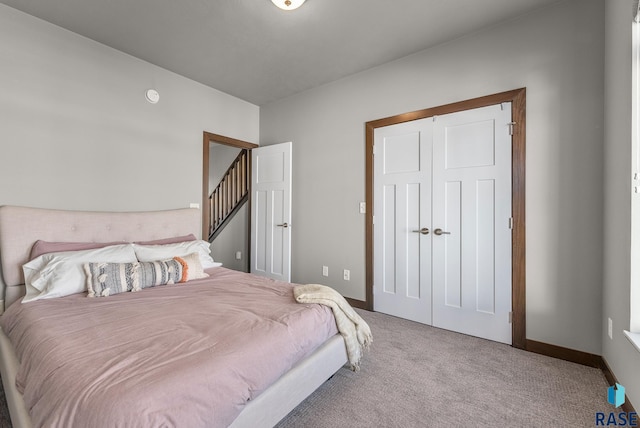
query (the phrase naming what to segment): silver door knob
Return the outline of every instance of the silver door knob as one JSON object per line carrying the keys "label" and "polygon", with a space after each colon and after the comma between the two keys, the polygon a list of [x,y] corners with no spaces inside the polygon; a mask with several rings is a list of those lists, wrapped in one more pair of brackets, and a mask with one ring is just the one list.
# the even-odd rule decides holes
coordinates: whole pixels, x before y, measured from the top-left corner
{"label": "silver door knob", "polygon": [[424,235],[430,234],[429,233],[429,229],[427,228],[423,228],[419,230],[413,230],[414,233],[420,233]]}
{"label": "silver door knob", "polygon": [[276,227],[280,227],[287,228],[289,227],[288,223],[284,222],[286,223],[281,224],[277,224]]}
{"label": "silver door knob", "polygon": [[445,234],[451,234],[451,232],[447,232],[442,230],[443,229],[438,228],[434,230],[434,234],[439,236]]}

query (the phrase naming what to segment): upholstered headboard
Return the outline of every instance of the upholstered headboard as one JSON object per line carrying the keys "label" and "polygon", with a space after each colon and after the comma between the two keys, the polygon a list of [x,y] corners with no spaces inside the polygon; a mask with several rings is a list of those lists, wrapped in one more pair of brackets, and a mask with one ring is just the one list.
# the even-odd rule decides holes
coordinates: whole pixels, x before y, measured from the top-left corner
{"label": "upholstered headboard", "polygon": [[54,210],[12,206],[0,206],[0,295],[4,300],[0,302],[0,313],[13,302],[24,295],[24,281],[22,265],[27,262],[33,245],[38,240],[57,242],[88,242],[145,241],[192,234],[199,238],[202,230],[200,210],[196,209],[182,209],[147,212],[98,212]]}

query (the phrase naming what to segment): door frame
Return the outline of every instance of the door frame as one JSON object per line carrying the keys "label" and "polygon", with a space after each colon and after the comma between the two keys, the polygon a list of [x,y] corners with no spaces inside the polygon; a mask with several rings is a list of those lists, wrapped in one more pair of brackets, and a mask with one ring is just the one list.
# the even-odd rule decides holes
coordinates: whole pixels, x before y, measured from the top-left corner
{"label": "door frame", "polygon": [[374,230],[373,232],[374,183],[373,179],[374,167],[373,147],[374,143],[374,129],[415,120],[504,103],[511,102],[513,128],[512,143],[512,215],[513,219],[512,242],[512,347],[525,349],[526,343],[526,269],[525,191],[526,107],[526,87],[513,90],[440,106],[424,109],[366,122],[365,127],[365,176],[366,186],[365,257],[366,265],[365,280],[366,290],[365,301],[366,309],[373,311],[374,252],[373,248]]}
{"label": "door frame", "polygon": [[[251,149],[260,147],[259,145],[252,143],[204,131],[203,132],[203,147],[202,185],[202,202],[201,206],[202,216],[202,239],[208,240],[209,234],[209,227],[210,215],[208,207],[209,201],[209,188],[210,143],[215,143],[249,150],[248,163],[249,197],[248,196],[249,211],[251,206]],[[250,215],[247,227],[247,234],[250,245],[251,237]],[[249,258],[248,262],[250,263],[250,253]]]}

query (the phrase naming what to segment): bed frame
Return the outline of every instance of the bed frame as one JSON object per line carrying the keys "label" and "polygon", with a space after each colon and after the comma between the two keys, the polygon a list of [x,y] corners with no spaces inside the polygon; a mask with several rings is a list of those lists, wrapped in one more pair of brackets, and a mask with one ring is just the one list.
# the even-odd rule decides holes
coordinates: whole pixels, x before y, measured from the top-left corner
{"label": "bed frame", "polygon": [[[37,240],[56,242],[88,242],[145,241],[189,234],[201,236],[201,215],[199,209],[183,209],[147,212],[98,212],[53,210],[11,206],[0,206],[0,299],[0,312],[23,296],[25,292],[22,265],[28,261],[31,248]],[[347,363],[347,356],[343,338],[336,334],[312,354],[300,362],[254,400],[248,403],[243,411],[232,424],[233,428],[273,426],[337,371]],[[0,329],[0,372],[13,428],[28,428],[32,426],[28,410],[15,385],[15,378],[19,363],[14,350],[6,334]]]}

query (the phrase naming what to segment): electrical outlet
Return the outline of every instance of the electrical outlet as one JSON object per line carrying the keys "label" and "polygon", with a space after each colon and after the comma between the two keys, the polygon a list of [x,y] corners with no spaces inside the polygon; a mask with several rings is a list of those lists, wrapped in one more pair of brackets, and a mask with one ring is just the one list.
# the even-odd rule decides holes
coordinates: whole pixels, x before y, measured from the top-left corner
{"label": "electrical outlet", "polygon": [[351,280],[350,279],[350,270],[344,269],[343,274],[343,279],[347,281]]}
{"label": "electrical outlet", "polygon": [[610,318],[608,318],[608,335],[611,340],[613,337],[613,326],[612,319]]}
{"label": "electrical outlet", "polygon": [[236,260],[240,260],[242,259],[242,255],[241,251],[237,251],[235,255]]}
{"label": "electrical outlet", "polygon": [[193,208],[198,209],[200,208],[200,204],[198,203],[190,203],[189,206],[189,208]]}
{"label": "electrical outlet", "polygon": [[322,266],[322,275],[326,277],[328,277],[329,273],[328,268],[328,266]]}

